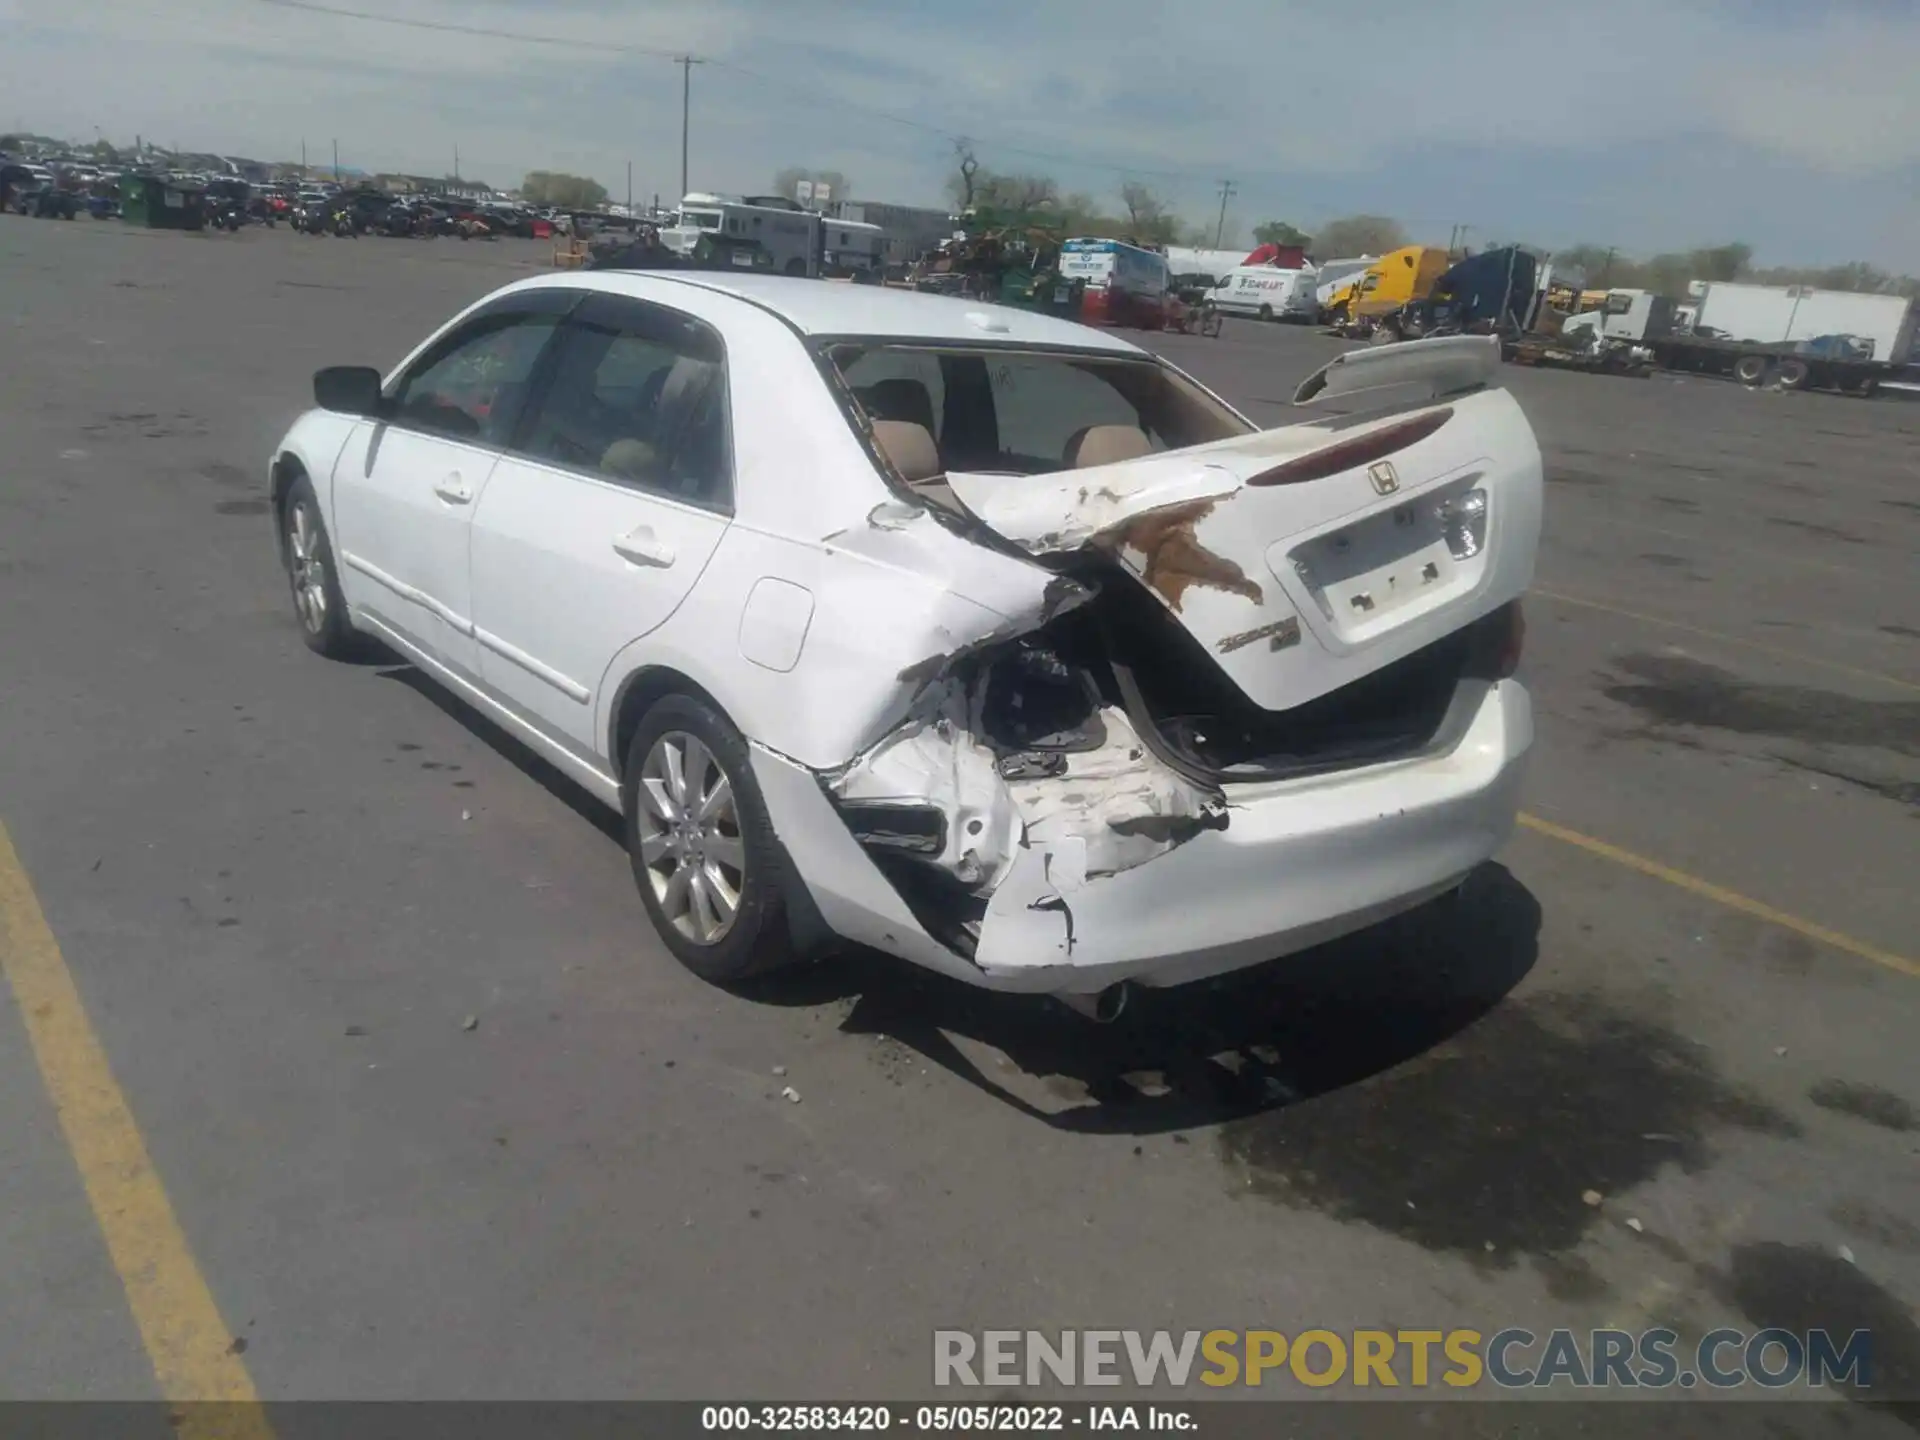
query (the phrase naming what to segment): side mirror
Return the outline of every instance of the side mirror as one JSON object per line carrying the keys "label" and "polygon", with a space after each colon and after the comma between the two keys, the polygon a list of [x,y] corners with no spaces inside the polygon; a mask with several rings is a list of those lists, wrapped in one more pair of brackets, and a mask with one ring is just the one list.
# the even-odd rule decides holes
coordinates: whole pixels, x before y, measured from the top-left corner
{"label": "side mirror", "polygon": [[383,413],[382,381],[380,373],[371,367],[355,366],[332,366],[317,371],[312,379],[316,405],[330,411],[377,420]]}

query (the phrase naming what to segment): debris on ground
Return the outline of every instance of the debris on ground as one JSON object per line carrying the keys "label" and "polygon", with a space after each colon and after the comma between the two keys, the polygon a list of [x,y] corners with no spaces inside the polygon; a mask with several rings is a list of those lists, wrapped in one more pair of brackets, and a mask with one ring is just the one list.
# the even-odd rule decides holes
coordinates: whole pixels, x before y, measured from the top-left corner
{"label": "debris on ground", "polygon": [[1845,1262],[1851,1265],[1856,1263],[1856,1256],[1849,1246],[1843,1244],[1838,1247],[1838,1256]]}
{"label": "debris on ground", "polygon": [[1642,1222],[1637,1218],[1630,1218],[1625,1222],[1627,1227],[1637,1233],[1642,1233],[1644,1229]]}
{"label": "debris on ground", "polygon": [[1599,1207],[1603,1202],[1604,1196],[1598,1190],[1588,1189],[1582,1193],[1582,1200],[1588,1207]]}
{"label": "debris on ground", "polygon": [[461,1026],[463,1031],[471,1032],[477,1029],[478,1020],[476,1015],[469,1014],[462,1019]]}
{"label": "debris on ground", "polygon": [[787,1068],[783,1065],[777,1065],[772,1068],[772,1074],[776,1077],[784,1077],[788,1073]]}
{"label": "debris on ground", "polygon": [[802,1098],[799,1092],[790,1085],[783,1088],[781,1092],[782,1097],[792,1103],[799,1104]]}

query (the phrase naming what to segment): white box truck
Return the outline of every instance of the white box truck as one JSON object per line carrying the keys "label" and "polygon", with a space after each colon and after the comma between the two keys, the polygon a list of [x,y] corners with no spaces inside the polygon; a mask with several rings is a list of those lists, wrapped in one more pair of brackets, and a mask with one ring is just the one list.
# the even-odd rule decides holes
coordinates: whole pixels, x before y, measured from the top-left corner
{"label": "white box truck", "polygon": [[1821,290],[1803,286],[1782,287],[1726,282],[1709,282],[1701,286],[1693,329],[1698,336],[1768,344],[1808,341],[1830,336],[1847,336],[1872,345],[1860,358],[1898,365],[1906,362],[1912,348],[1915,330],[1915,305],[1903,296]]}

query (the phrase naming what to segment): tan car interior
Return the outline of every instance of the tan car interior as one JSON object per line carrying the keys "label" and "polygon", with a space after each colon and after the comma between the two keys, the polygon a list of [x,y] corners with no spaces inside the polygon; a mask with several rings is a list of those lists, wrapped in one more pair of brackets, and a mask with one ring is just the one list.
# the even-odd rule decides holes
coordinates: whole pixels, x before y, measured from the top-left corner
{"label": "tan car interior", "polygon": [[[918,496],[956,512],[964,510],[943,478],[946,471],[935,440],[933,404],[926,386],[913,379],[893,378],[859,388],[855,393],[869,417],[876,445],[893,468]],[[1088,468],[1139,458],[1152,452],[1150,438],[1136,426],[1098,425],[1080,428],[1069,439],[1062,457],[1065,468]]]}

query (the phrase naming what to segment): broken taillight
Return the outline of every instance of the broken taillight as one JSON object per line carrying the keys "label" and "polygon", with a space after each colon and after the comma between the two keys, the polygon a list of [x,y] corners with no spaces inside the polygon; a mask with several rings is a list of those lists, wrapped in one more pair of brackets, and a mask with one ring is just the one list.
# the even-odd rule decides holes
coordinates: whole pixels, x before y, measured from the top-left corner
{"label": "broken taillight", "polygon": [[1488,500],[1486,489],[1474,488],[1445,499],[1436,505],[1435,513],[1450,553],[1456,560],[1474,558],[1485,546]]}
{"label": "broken taillight", "polygon": [[1445,424],[1453,415],[1451,407],[1424,413],[1354,438],[1337,442],[1249,478],[1245,483],[1252,488],[1299,483],[1320,479],[1373,463],[1429,437]]}

